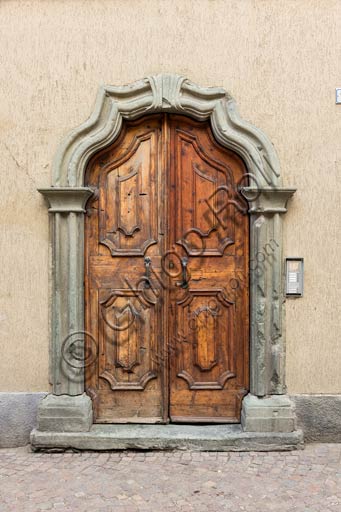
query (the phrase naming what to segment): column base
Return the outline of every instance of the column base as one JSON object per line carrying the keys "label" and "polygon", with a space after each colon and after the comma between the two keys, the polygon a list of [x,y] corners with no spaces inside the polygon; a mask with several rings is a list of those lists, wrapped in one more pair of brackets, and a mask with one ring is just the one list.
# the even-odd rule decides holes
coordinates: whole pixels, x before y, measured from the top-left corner
{"label": "column base", "polygon": [[92,403],[90,397],[85,394],[75,396],[63,395],[57,395],[49,394],[41,400],[38,409],[38,430],[52,432],[87,432],[91,429],[93,421]]}
{"label": "column base", "polygon": [[242,406],[241,421],[242,427],[245,432],[268,432],[287,433],[296,431],[296,421],[295,408],[294,404],[287,395],[273,395],[262,398],[249,394],[243,400]]}

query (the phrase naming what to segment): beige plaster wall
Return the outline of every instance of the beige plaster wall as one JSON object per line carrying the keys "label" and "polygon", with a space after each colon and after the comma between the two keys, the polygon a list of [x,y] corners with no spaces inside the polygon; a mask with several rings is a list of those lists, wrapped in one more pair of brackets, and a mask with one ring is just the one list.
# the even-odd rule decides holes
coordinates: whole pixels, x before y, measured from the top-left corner
{"label": "beige plaster wall", "polygon": [[1,203],[0,342],[1,346],[0,391],[48,390],[48,222],[45,204],[35,188],[50,185],[51,162],[58,143],[67,132],[89,117],[99,84],[125,84],[152,73],[171,72],[182,73],[201,85],[222,85],[235,96],[244,117],[265,131],[275,144],[281,160],[284,184],[299,188],[286,218],[285,239],[285,254],[303,256],[305,260],[305,298],[287,301],[287,381],[290,392],[323,393],[341,393],[340,234],[341,107],[334,104],[335,87],[341,84],[341,2],[336,0],[87,0],[43,0],[29,1],[1,0],[0,5],[0,156]]}

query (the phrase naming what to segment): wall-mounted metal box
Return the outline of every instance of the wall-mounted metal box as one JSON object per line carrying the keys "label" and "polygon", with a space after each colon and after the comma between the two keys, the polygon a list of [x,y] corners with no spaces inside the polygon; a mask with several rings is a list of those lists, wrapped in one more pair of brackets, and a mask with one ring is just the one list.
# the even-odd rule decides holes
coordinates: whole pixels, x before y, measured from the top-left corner
{"label": "wall-mounted metal box", "polygon": [[286,258],[286,295],[289,296],[299,297],[303,296],[303,258]]}

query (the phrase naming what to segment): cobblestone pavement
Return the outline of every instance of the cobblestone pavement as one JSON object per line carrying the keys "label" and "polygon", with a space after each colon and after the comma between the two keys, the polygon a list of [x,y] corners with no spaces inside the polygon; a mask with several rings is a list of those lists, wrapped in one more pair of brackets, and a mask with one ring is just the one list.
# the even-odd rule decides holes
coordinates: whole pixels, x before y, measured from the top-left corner
{"label": "cobblestone pavement", "polygon": [[99,512],[104,511],[127,512],[153,511],[157,512],[176,511],[214,512],[227,511],[307,511],[341,512],[341,444],[313,444],[306,446],[305,451],[260,453],[184,452],[117,452],[49,453],[31,453],[28,447],[15,449],[0,450],[0,511],[41,511],[46,510]]}

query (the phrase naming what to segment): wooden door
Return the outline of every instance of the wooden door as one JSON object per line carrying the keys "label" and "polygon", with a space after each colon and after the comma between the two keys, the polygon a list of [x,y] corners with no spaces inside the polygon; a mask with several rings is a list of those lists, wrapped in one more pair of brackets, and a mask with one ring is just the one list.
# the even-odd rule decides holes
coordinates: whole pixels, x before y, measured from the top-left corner
{"label": "wooden door", "polygon": [[133,122],[125,123],[119,139],[110,147],[96,155],[87,166],[86,185],[94,187],[95,193],[88,206],[85,227],[85,307],[86,357],[91,363],[86,366],[86,388],[94,403],[95,421],[100,422],[239,422],[241,400],[248,387],[248,226],[247,207],[237,187],[245,172],[244,164],[237,155],[219,146],[213,138],[209,123],[196,122],[182,116],[168,115],[152,115]]}
{"label": "wooden door", "polygon": [[245,174],[244,165],[237,156],[218,146],[213,138],[208,123],[199,123],[179,116],[170,118],[170,177],[170,210],[178,214],[170,217],[170,244],[179,255],[179,264],[185,265],[183,291],[182,296],[177,289],[171,289],[170,340],[174,348],[170,363],[170,419],[177,422],[224,422],[239,421],[241,401],[248,387],[248,283],[248,223],[247,208],[238,190],[238,184]]}
{"label": "wooden door", "polygon": [[162,350],[164,312],[162,301],[148,300],[148,282],[144,279],[152,260],[154,269],[160,266],[161,256],[165,249],[162,234],[166,217],[163,198],[162,167],[162,118],[154,116],[143,121],[126,124],[118,140],[112,147],[96,156],[89,164],[86,183],[95,188],[95,197],[89,206],[85,224],[85,288],[86,292],[85,329],[92,337],[87,336],[88,352],[94,351],[94,343],[97,348],[97,356],[94,363],[86,368],[86,386],[93,399],[96,422],[155,422],[163,420],[163,378],[154,356]]}

